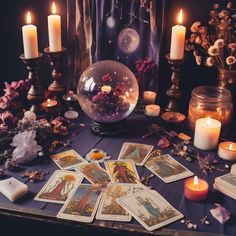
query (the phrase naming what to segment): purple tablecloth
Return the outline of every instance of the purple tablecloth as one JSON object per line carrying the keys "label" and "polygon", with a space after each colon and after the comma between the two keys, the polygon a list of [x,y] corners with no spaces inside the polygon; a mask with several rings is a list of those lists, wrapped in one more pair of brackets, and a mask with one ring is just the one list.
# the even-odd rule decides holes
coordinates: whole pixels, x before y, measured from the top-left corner
{"label": "purple tablecloth", "polygon": [[[198,231],[203,232],[208,232],[218,234],[236,235],[236,207],[235,200],[214,190],[213,185],[214,179],[218,176],[230,172],[225,167],[226,162],[221,160],[217,167],[224,169],[224,173],[217,171],[211,173],[207,176],[200,171],[197,161],[189,162],[186,161],[180,157],[175,157],[175,159],[188,168],[201,178],[206,180],[209,184],[209,189],[210,191],[207,199],[202,202],[193,202],[185,199],[183,195],[183,188],[184,180],[179,181],[167,184],[165,183],[157,177],[155,177],[150,180],[150,184],[155,189],[176,208],[183,213],[186,219],[191,219],[191,223],[198,223]],[[89,120],[81,114],[78,123],[85,123],[87,126],[79,128],[78,136],[70,137],[73,141],[72,146],[82,157],[93,148],[99,148],[105,151],[110,155],[112,159],[117,159],[121,147],[123,142],[137,142],[151,144],[155,146],[160,137],[154,135],[144,139],[141,138],[143,134],[147,133],[147,125],[153,121],[153,119],[146,118],[143,114],[134,114],[128,118],[128,131],[126,136],[122,138],[104,138],[92,135],[89,131]],[[18,172],[8,172],[8,176],[13,176],[22,181],[25,181],[20,176],[28,168],[48,170],[50,173],[44,182],[36,183],[27,182],[30,192],[30,194],[15,203],[11,203],[0,193],[0,213],[2,208],[19,208],[25,212],[32,212],[32,209],[45,211],[45,215],[49,212],[55,217],[62,205],[33,201],[34,197],[42,187],[53,172],[58,168],[50,158],[47,157],[35,165],[22,167]],[[224,225],[222,225],[212,217],[209,210],[215,207],[213,203],[219,203],[232,213],[231,220]],[[165,227],[166,229],[181,230],[188,230],[185,225],[178,221]],[[150,175],[150,171],[143,167],[137,167],[140,177]],[[210,225],[200,225],[200,219],[207,214]],[[137,221],[133,220],[131,222],[123,225],[128,229],[130,224],[138,225]],[[166,153],[170,152],[170,149],[166,149]],[[226,163],[230,166],[233,163]],[[60,148],[57,152],[61,152]]]}

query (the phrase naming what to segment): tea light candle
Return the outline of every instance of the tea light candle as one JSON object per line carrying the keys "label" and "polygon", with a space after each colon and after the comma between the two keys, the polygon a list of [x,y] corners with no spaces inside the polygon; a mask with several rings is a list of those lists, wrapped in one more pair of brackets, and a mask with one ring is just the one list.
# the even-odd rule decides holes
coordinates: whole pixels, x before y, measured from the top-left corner
{"label": "tea light candle", "polygon": [[55,52],[60,51],[62,50],[61,39],[61,16],[56,14],[56,5],[54,1],[52,4],[52,15],[49,15],[48,18],[48,23],[49,41],[49,45],[50,51]]}
{"label": "tea light candle", "polygon": [[64,96],[62,97],[65,102],[77,102],[78,100],[77,99],[77,95],[71,90],[69,90],[66,94],[62,95]]}
{"label": "tea light candle", "polygon": [[205,150],[212,150],[217,148],[221,129],[221,122],[217,120],[209,118],[202,118],[197,120],[196,122],[195,129],[194,142],[194,146],[200,149]]}
{"label": "tea light candle", "polygon": [[143,94],[143,100],[144,104],[148,105],[151,104],[155,104],[156,99],[157,95],[157,93],[152,91],[144,91]]}
{"label": "tea light candle", "polygon": [[208,194],[208,183],[205,181],[201,179],[196,176],[189,178],[184,182],[184,195],[187,199],[195,201],[200,201],[206,199]]}
{"label": "tea light candle", "polygon": [[31,16],[30,12],[28,12],[26,22],[27,20],[27,25],[23,26],[22,29],[23,41],[24,53],[24,57],[27,58],[34,58],[38,57],[38,45],[37,32],[37,28],[36,26],[31,24]]}
{"label": "tea light candle", "polygon": [[101,87],[101,91],[104,92],[110,93],[112,89],[111,86],[105,85],[104,85]]}
{"label": "tea light candle", "polygon": [[56,100],[52,99],[48,99],[42,103],[42,105],[43,109],[47,112],[53,112],[55,109],[57,105],[58,104]]}
{"label": "tea light candle", "polygon": [[178,60],[183,59],[184,55],[185,41],[186,27],[180,24],[182,24],[183,13],[181,8],[178,18],[178,25],[173,26],[172,28],[171,43],[170,54],[170,58],[173,59]]}
{"label": "tea light candle", "polygon": [[218,149],[218,153],[219,157],[225,160],[234,161],[236,160],[236,143],[230,142],[222,142],[221,144],[220,142]]}
{"label": "tea light candle", "polygon": [[145,112],[144,110],[145,115],[152,117],[156,117],[159,116],[160,112],[160,106],[158,105],[153,104],[145,106]]}

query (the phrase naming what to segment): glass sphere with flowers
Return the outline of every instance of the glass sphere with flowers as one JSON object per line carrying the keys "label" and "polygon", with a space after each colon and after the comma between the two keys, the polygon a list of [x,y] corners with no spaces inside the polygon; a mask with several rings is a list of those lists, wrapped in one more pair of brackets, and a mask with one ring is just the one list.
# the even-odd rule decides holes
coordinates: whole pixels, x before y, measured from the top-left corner
{"label": "glass sphere with flowers", "polygon": [[133,73],[124,65],[118,62],[109,60],[103,60],[105,61],[100,61],[90,66],[85,70],[80,79],[77,88],[78,100],[83,111],[94,121],[100,123],[113,123],[118,122],[123,120],[132,112],[136,105],[138,98],[138,85],[135,77]]}

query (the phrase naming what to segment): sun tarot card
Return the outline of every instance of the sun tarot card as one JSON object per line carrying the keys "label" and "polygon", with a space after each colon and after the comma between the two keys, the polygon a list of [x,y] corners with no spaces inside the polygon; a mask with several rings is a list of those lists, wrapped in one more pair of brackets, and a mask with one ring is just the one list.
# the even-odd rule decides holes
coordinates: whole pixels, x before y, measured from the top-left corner
{"label": "sun tarot card", "polygon": [[68,199],[59,212],[57,216],[58,218],[65,219],[82,222],[89,223],[91,223],[93,220],[98,207],[101,196],[101,190],[100,186],[87,184],[81,184],[70,198]]}
{"label": "sun tarot card", "polygon": [[132,143],[124,142],[122,146],[118,159],[121,160],[125,160],[129,159],[133,160],[135,164],[139,166],[143,166],[146,160],[154,147],[155,146],[143,144],[137,143]]}
{"label": "sun tarot card", "polygon": [[139,178],[138,173],[135,166],[133,161],[131,160],[111,160],[104,163],[111,179],[113,183],[140,183],[140,179]]}
{"label": "sun tarot card", "polygon": [[109,185],[108,185],[106,190],[103,194],[101,200],[96,217],[96,219],[117,221],[128,222],[131,220],[131,215],[127,212],[116,202],[116,199],[120,198],[132,193],[132,190],[133,186],[129,184],[125,185],[126,184],[111,184]]}
{"label": "sun tarot card", "polygon": [[149,157],[146,163],[145,162],[145,167],[148,169],[158,177],[167,183],[173,182],[193,175],[193,172],[190,171],[174,159],[174,158],[167,154],[165,155],[159,155],[159,153],[155,151],[149,156]]}
{"label": "sun tarot card", "polygon": [[81,172],[84,176],[86,178],[92,183],[95,184],[103,184],[108,183],[111,181],[108,174],[98,163],[94,162],[95,163],[83,163],[79,165],[75,168],[75,170]]}
{"label": "sun tarot card", "polygon": [[133,194],[117,199],[117,202],[129,212],[141,225],[149,231],[155,230],[180,219],[184,216],[168,203],[161,195],[156,192],[152,191],[142,190],[144,191],[139,191]]}
{"label": "sun tarot card", "polygon": [[47,182],[40,191],[35,197],[34,200],[38,201],[49,202],[55,203],[64,204],[68,197],[73,191],[73,190],[77,188],[82,181],[83,180],[83,176],[79,173],[73,172],[74,171],[70,171],[56,170]]}
{"label": "sun tarot card", "polygon": [[77,153],[77,152],[73,150],[68,150],[70,151],[65,151],[57,154],[51,155],[52,160],[62,169],[69,170],[67,169],[72,169],[78,165],[84,162],[88,163]]}

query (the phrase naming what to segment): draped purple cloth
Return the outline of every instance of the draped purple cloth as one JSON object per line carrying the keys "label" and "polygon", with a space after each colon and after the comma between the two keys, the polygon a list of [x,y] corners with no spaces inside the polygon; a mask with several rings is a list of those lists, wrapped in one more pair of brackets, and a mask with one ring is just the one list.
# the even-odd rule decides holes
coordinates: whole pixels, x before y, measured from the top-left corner
{"label": "draped purple cloth", "polygon": [[159,65],[159,56],[163,30],[163,24],[165,0],[77,0],[68,0],[68,40],[69,62],[68,77],[71,83],[76,87],[79,77],[87,66],[94,62],[107,59],[116,60],[126,65],[134,72],[135,66],[135,61],[144,59],[148,57],[152,59]]}

